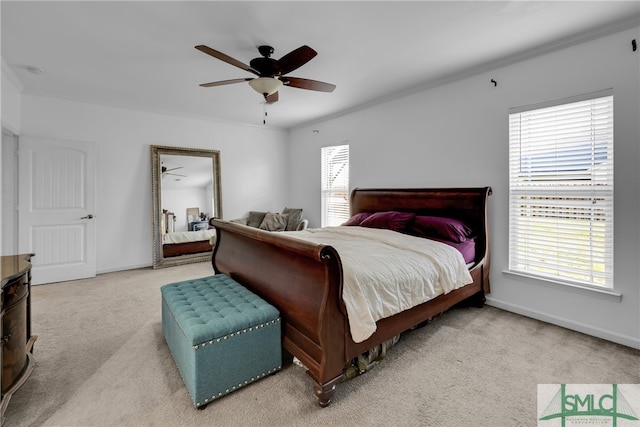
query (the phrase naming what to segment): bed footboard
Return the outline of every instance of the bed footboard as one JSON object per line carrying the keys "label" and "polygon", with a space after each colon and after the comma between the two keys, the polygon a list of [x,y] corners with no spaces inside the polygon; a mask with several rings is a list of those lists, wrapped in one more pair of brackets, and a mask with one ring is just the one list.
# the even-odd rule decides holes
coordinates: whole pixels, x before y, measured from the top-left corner
{"label": "bed footboard", "polygon": [[342,284],[341,261],[336,251],[330,246],[314,244],[289,237],[282,233],[275,233],[214,219],[217,236],[212,258],[212,262],[215,272],[227,274],[278,308],[283,320],[283,345],[286,350],[301,361],[308,369],[308,373],[314,383],[315,392],[321,406],[328,405],[335,390],[335,385],[342,380],[342,370],[346,362],[345,339],[348,333],[346,310],[342,301]]}

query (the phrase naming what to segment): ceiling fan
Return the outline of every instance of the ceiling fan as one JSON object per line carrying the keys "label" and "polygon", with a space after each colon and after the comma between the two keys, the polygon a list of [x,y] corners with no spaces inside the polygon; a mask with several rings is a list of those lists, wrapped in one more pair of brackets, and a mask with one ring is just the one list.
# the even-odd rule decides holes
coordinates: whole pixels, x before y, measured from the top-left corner
{"label": "ceiling fan", "polygon": [[184,175],[173,173],[172,172],[179,169],[181,169],[184,167],[177,167],[169,169],[165,166],[163,165],[162,164],[161,169],[162,178],[165,178],[165,176],[170,175],[182,177],[186,177],[186,175]]}
{"label": "ceiling fan", "polygon": [[278,60],[271,58],[275,48],[265,45],[259,46],[258,50],[262,57],[252,59],[248,65],[223,53],[204,45],[199,45],[195,48],[215,58],[254,74],[259,77],[242,78],[199,84],[203,87],[211,87],[246,82],[256,91],[264,96],[265,102],[270,103],[278,101],[278,90],[284,86],[323,92],[331,92],[335,89],[335,85],[319,81],[296,77],[285,76],[305,64],[317,55],[316,51],[308,46],[304,45],[290,52]]}

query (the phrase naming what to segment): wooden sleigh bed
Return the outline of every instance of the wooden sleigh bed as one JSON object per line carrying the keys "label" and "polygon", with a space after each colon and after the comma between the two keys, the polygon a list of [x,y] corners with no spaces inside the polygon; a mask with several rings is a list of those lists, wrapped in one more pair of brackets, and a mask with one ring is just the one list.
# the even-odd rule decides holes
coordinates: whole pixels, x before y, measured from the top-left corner
{"label": "wooden sleigh bed", "polygon": [[420,215],[453,218],[463,221],[472,229],[475,237],[475,257],[469,269],[473,282],[402,312],[376,322],[377,330],[365,341],[355,343],[350,333],[348,316],[343,299],[343,268],[339,253],[331,246],[308,242],[280,233],[269,232],[220,220],[214,220],[217,236],[212,261],[215,272],[227,274],[278,308],[283,320],[283,348],[303,363],[314,385],[315,394],[321,407],[329,406],[337,384],[344,379],[343,368],[354,358],[372,348],[466,300],[476,305],[484,304],[484,295],[489,292],[490,257],[487,203],[491,187],[476,188],[412,189],[357,189],[352,192],[350,202],[351,215],[366,212],[410,212]]}

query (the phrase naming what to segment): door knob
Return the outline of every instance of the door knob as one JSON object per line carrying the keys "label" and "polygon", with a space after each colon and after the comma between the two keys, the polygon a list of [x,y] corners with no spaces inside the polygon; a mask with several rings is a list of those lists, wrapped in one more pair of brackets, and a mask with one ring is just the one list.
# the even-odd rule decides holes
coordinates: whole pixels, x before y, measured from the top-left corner
{"label": "door knob", "polygon": [[81,219],[92,219],[93,217],[93,215],[91,214],[86,215],[88,216],[81,217]]}

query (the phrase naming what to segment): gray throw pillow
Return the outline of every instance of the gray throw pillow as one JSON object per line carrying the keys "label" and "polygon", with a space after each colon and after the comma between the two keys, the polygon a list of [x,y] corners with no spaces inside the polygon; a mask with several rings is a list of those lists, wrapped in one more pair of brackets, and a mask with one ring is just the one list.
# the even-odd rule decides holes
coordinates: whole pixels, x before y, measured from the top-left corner
{"label": "gray throw pillow", "polygon": [[253,211],[250,211],[247,220],[247,225],[256,228],[258,228],[261,224],[266,214],[266,212]]}
{"label": "gray throw pillow", "polygon": [[286,228],[289,216],[277,213],[267,212],[262,222],[258,228],[269,231],[284,231]]}
{"label": "gray throw pillow", "polygon": [[286,228],[287,231],[293,231],[297,230],[297,228],[302,219],[303,209],[285,207],[282,212],[283,215],[288,215],[289,217],[288,222]]}

